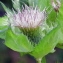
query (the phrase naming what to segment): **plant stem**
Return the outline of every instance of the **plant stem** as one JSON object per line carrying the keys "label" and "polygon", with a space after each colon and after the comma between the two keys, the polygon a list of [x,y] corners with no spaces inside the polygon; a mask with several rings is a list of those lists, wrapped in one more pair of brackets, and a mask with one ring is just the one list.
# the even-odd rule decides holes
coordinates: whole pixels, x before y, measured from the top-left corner
{"label": "plant stem", "polygon": [[37,58],[37,63],[41,63],[41,58],[39,58],[38,60]]}

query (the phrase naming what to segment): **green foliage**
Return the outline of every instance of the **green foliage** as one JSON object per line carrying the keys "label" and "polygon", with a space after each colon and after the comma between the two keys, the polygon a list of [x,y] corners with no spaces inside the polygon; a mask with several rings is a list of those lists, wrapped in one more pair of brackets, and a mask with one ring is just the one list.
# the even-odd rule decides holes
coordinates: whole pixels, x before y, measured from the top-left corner
{"label": "green foliage", "polygon": [[[5,39],[6,33],[6,31],[7,29],[3,30],[0,30],[0,37],[1,39]],[[2,26],[1,28],[3,28]]]}
{"label": "green foliage", "polygon": [[60,7],[58,15],[57,20],[59,24],[61,29],[62,29],[62,33],[63,31],[63,1],[61,0],[61,7]]}
{"label": "green foliage", "polygon": [[3,17],[0,17],[0,26],[4,26],[8,25],[7,19],[8,20],[6,16]]}
{"label": "green foliage", "polygon": [[[20,30],[19,30],[16,28],[10,27],[12,28],[8,29],[9,28],[7,20],[9,19],[6,17],[4,17],[0,18],[0,38],[5,39],[5,45],[10,48],[13,49],[13,50],[21,53],[22,52],[23,53],[24,51],[25,54],[28,53],[35,57],[36,59],[40,59],[44,57],[49,53],[51,53],[51,52],[56,46],[57,44],[57,48],[58,47],[63,49],[63,1],[61,0],[62,3],[58,13],[56,12],[55,11],[52,7],[50,1],[51,0],[30,0],[26,1],[30,3],[28,4],[31,6],[33,6],[33,3],[35,7],[37,5],[40,10],[42,10],[46,8],[47,18],[46,20],[48,25],[55,24],[53,25],[57,25],[58,26],[56,27],[53,26],[54,29],[50,30],[50,32],[43,37],[36,46],[33,46],[29,40],[28,41],[28,37],[21,33],[20,34]],[[21,9],[20,6],[20,5],[23,6],[19,2],[19,0],[13,0],[15,1],[11,0],[13,1],[13,7],[14,7],[16,11],[17,8],[17,10]],[[13,16],[12,15],[13,12],[9,9],[2,3],[0,2],[7,13],[9,17],[9,15]],[[17,34],[15,33],[14,32],[14,31],[17,32]],[[30,38],[34,38],[32,34],[32,37]],[[31,33],[34,34],[36,32]],[[21,1],[23,2],[26,0]],[[25,32],[27,33],[26,30]],[[18,32],[16,31],[18,30]],[[56,23],[57,21],[57,24]]]}
{"label": "green foliage", "polygon": [[[49,26],[52,25],[56,25],[54,24],[58,22],[56,22],[57,14],[54,10],[54,9],[51,8],[49,11],[48,10],[46,11],[49,12],[48,15],[48,17],[46,21]],[[52,9],[52,10],[51,11],[51,9]]]}
{"label": "green foliage", "polygon": [[34,6],[32,5],[36,6],[38,2],[38,0],[28,0],[30,6]]}
{"label": "green foliage", "polygon": [[56,20],[57,20],[59,25],[61,29],[60,28],[59,39],[59,44],[58,42],[57,47],[63,49],[63,0],[61,0],[61,7],[59,9],[58,15]]}
{"label": "green foliage", "polygon": [[5,45],[10,48],[14,50],[14,51],[21,52],[31,52],[33,49],[33,47],[25,35],[21,34],[15,35],[17,34],[15,34],[9,29],[6,34]]}
{"label": "green foliage", "polygon": [[4,17],[0,17],[0,38],[5,39],[6,29],[7,31],[8,26],[7,17],[5,15]]}
{"label": "green foliage", "polygon": [[57,27],[54,29],[41,40],[40,40],[39,44],[35,47],[33,52],[31,54],[36,58],[42,58],[46,55],[51,52],[52,48],[53,50],[56,45],[57,45],[58,41],[58,37],[59,27]]}
{"label": "green foliage", "polygon": [[63,43],[58,43],[56,47],[61,48],[59,49],[63,49]]}
{"label": "green foliage", "polygon": [[20,9],[20,5],[19,0],[12,0],[13,6],[16,10],[19,9]]}
{"label": "green foliage", "polygon": [[38,6],[42,11],[45,7],[46,9],[49,3],[49,0],[45,1],[47,0],[38,0]]}
{"label": "green foliage", "polygon": [[1,1],[0,3],[5,11],[7,12],[5,13],[9,13],[11,10],[5,6]]}
{"label": "green foliage", "polygon": [[44,57],[43,56],[42,61],[41,63],[46,63],[46,58]]}
{"label": "green foliage", "polygon": [[[28,6],[28,0],[12,0],[13,6],[13,7],[16,11],[20,9],[21,11],[22,9],[22,5],[23,7],[26,3]],[[17,4],[17,5],[16,6],[16,4]]]}
{"label": "green foliage", "polygon": [[29,5],[33,5],[31,6],[35,5],[33,6],[38,6],[38,8],[40,8],[42,10],[48,6],[49,4],[49,2],[50,0],[45,1],[47,0],[27,0],[29,1]]}

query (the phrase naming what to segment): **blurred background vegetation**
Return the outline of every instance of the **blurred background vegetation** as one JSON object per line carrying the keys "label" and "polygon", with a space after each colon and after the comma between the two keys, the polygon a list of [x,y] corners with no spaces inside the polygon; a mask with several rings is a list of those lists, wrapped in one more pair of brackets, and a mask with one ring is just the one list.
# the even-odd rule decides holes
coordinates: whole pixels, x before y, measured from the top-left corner
{"label": "blurred background vegetation", "polygon": [[[29,55],[26,55],[22,57],[20,57],[18,52],[13,51],[5,46],[4,44],[5,40],[1,39],[0,40],[0,63],[19,63],[17,62],[21,61],[21,63],[36,63],[35,59]],[[56,52],[54,53],[48,54],[46,57],[47,61],[46,59],[47,63],[63,63],[63,50],[61,49],[55,48]],[[2,2],[8,7],[9,7],[11,10],[13,6],[11,0],[0,0]],[[0,17],[3,17],[5,14],[5,12],[1,5],[0,6]],[[28,5],[29,5],[27,1],[28,0],[20,0],[22,1]],[[23,3],[20,4],[23,5]]]}

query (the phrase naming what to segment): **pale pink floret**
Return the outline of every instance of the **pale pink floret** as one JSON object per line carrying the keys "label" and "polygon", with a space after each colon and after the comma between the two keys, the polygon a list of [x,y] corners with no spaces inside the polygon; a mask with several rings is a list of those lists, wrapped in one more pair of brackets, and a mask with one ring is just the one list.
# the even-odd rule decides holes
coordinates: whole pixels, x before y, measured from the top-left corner
{"label": "pale pink floret", "polygon": [[35,28],[41,25],[42,23],[45,19],[45,11],[43,10],[42,12],[36,8],[32,8],[27,6],[24,7],[26,8],[21,11],[18,11],[18,13],[14,15],[13,20],[13,25],[16,26],[23,28]]}

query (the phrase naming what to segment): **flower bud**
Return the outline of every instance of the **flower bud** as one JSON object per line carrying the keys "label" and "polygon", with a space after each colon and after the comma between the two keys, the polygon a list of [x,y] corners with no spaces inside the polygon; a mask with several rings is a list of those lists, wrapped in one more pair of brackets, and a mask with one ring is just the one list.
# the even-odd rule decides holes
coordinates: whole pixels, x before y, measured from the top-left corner
{"label": "flower bud", "polygon": [[58,12],[61,5],[61,4],[59,0],[56,0],[56,4],[54,1],[55,0],[52,0],[52,5],[55,11]]}

